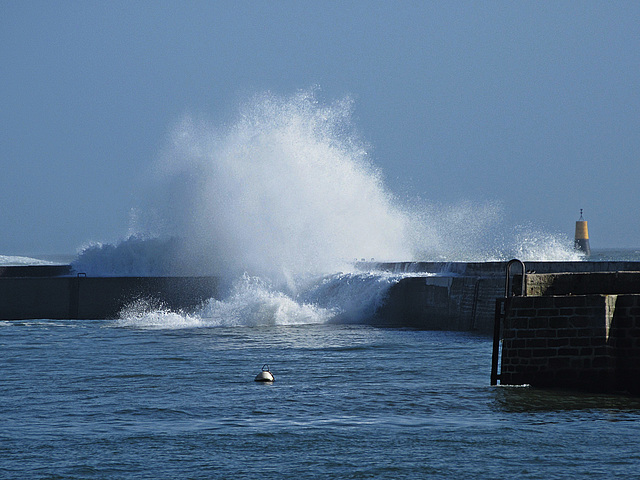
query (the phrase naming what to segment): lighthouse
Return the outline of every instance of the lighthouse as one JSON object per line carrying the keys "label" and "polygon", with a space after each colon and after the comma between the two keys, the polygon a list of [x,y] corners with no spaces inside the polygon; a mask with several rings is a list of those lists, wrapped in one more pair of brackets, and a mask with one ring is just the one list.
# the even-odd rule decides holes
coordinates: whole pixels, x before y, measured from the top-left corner
{"label": "lighthouse", "polygon": [[584,220],[583,215],[583,211],[584,210],[580,209],[580,217],[578,221],[576,221],[575,233],[575,237],[574,248],[583,252],[587,256],[589,256],[591,252],[590,251],[588,228],[587,221]]}

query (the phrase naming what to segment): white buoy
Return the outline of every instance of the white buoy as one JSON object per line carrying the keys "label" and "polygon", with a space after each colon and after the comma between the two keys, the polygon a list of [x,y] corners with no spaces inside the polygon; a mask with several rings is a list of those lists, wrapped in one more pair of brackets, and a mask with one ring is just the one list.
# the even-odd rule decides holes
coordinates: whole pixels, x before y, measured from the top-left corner
{"label": "white buoy", "polygon": [[273,375],[270,371],[269,367],[266,363],[262,368],[262,371],[256,376],[254,380],[257,382],[272,382],[275,380]]}

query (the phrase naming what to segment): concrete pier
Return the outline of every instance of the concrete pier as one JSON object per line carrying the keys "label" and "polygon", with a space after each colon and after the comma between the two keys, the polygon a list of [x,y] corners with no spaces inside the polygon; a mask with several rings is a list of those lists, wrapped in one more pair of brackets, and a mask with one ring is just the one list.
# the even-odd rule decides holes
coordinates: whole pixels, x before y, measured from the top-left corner
{"label": "concrete pier", "polygon": [[32,266],[26,265],[24,266],[0,266],[0,278],[35,277],[51,277],[67,275],[71,275],[72,270],[70,265],[34,265]]}
{"label": "concrete pier", "polygon": [[[438,275],[404,279],[391,289],[386,304],[380,309],[381,323],[400,324],[427,329],[472,330],[487,333],[494,329],[496,318],[502,321],[494,345],[496,372],[491,375],[503,385],[531,385],[535,387],[556,388],[602,392],[626,392],[640,396],[640,262],[527,262],[525,266],[524,291],[519,291],[522,277],[519,268],[512,282],[513,289],[505,300],[506,263],[456,264],[385,264],[384,268],[393,271],[429,272]],[[500,373],[496,368],[502,340]]]}

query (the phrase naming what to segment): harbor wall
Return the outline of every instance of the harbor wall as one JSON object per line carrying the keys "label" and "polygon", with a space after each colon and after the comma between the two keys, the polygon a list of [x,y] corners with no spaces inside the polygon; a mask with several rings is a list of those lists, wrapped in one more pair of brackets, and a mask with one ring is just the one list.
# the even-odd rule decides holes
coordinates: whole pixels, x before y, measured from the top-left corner
{"label": "harbor wall", "polygon": [[154,303],[159,307],[164,307],[174,310],[187,310],[195,307],[206,299],[217,296],[218,280],[214,277],[77,277],[0,277],[0,320],[18,320],[39,318],[54,319],[103,319],[116,318],[123,309],[137,300],[143,300]]}
{"label": "harbor wall", "polygon": [[[497,276],[504,278],[507,262],[502,261],[488,262],[385,262],[380,263],[370,262],[362,262],[357,265],[364,269],[381,270],[396,273],[422,273],[476,277]],[[582,273],[628,271],[640,271],[640,262],[622,261],[533,261],[525,263],[527,273],[547,274],[558,273]],[[520,274],[519,270],[513,271]]]}
{"label": "harbor wall", "polygon": [[640,293],[640,270],[634,271],[602,271],[587,273],[582,272],[576,273],[552,273],[546,274],[528,273],[525,278],[527,296],[549,296],[603,294],[629,294]]}
{"label": "harbor wall", "polygon": [[518,385],[527,384],[537,387],[552,387],[606,392],[625,391],[640,395],[640,294],[611,295],[589,294],[581,295],[510,297],[506,304],[506,313],[503,326],[500,383],[504,385]]}
{"label": "harbor wall", "polygon": [[[50,318],[54,319],[77,318],[96,319],[117,317],[121,309],[138,299],[151,300],[173,310],[187,310],[218,294],[218,280],[214,277],[88,277],[81,274],[72,277],[70,266],[1,267],[0,272],[0,319]],[[377,325],[446,330],[474,331],[491,335],[494,323],[495,299],[505,295],[506,262],[401,262],[397,263],[360,263],[360,267],[367,271],[376,270],[409,274],[390,288],[372,322]],[[629,272],[640,272],[640,262],[526,262],[527,294],[561,294],[575,289],[576,284],[586,293],[636,293],[633,286],[623,291],[623,285],[639,285],[640,278]],[[519,286],[520,270],[515,268],[513,285]],[[615,278],[598,272],[617,272]]]}
{"label": "harbor wall", "polygon": [[436,330],[473,331],[489,334],[493,330],[495,298],[504,296],[505,282],[504,277],[444,276],[418,276],[403,279],[389,289],[386,299],[377,312],[374,323],[381,326],[392,326]]}
{"label": "harbor wall", "polygon": [[[396,273],[407,273],[415,275],[403,279],[390,288],[385,302],[379,309],[375,320],[378,325],[391,326],[404,326],[423,329],[442,330],[475,331],[484,334],[492,334],[494,326],[496,298],[505,297],[507,262],[415,262],[375,264],[379,269]],[[526,262],[525,295],[613,294],[640,293],[640,262],[607,262]],[[513,266],[511,294],[520,295],[521,267]]]}

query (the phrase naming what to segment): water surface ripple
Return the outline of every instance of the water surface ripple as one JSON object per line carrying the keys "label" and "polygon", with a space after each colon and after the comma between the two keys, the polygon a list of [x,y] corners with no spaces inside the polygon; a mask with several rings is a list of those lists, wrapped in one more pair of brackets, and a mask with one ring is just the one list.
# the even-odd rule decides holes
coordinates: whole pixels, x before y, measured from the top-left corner
{"label": "water surface ripple", "polygon": [[[491,340],[474,334],[373,328],[368,326],[327,324],[289,326],[143,329],[102,321],[35,321],[5,322],[0,326],[0,478],[98,479],[103,478],[394,478],[631,478],[640,470],[640,398],[533,390],[525,387],[489,387]],[[258,384],[252,379],[266,362],[277,378],[274,384]]]}

